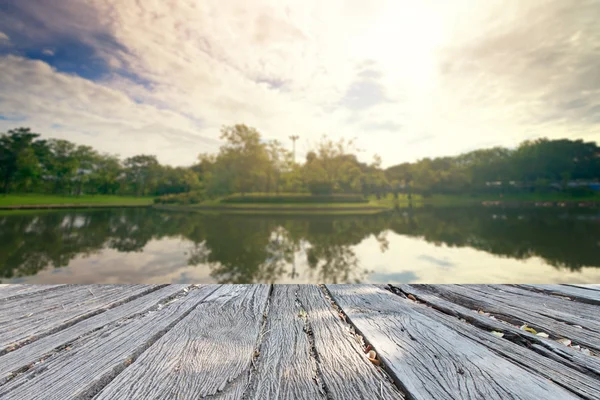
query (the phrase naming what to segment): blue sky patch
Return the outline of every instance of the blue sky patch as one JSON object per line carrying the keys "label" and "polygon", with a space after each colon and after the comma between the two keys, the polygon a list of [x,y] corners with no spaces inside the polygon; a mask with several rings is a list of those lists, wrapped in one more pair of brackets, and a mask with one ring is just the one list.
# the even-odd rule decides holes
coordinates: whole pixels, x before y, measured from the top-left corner
{"label": "blue sky patch", "polygon": [[0,114],[0,120],[2,121],[21,122],[26,120],[28,118],[21,116],[11,116]]}
{"label": "blue sky patch", "polygon": [[0,11],[0,30],[9,37],[9,45],[0,46],[0,55],[13,55],[44,62],[60,72],[78,76],[88,80],[97,81],[111,74],[115,73],[137,84],[142,85],[147,88],[151,87],[151,82],[124,68],[115,68],[109,64],[109,60],[100,54],[100,48],[103,55],[110,54],[118,59],[120,55],[128,53],[127,48],[117,41],[111,33],[105,32],[87,33],[83,35],[70,34],[56,32],[46,26],[45,21],[29,13],[16,2],[8,1]]}

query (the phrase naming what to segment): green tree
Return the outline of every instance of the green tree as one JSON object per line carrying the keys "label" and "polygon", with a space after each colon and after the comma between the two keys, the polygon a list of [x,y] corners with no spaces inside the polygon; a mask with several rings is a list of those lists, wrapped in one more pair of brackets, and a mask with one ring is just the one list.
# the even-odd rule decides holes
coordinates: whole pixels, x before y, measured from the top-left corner
{"label": "green tree", "polygon": [[120,162],[117,156],[104,154],[106,155],[97,155],[94,164],[93,171],[90,175],[88,184],[90,193],[109,194],[116,194],[120,186],[119,178],[121,175],[123,170]]}
{"label": "green tree", "polygon": [[80,163],[76,152],[77,148],[75,144],[66,140],[56,139],[48,140],[50,155],[47,160],[46,168],[50,175],[50,178],[53,182],[53,192],[56,193],[70,194],[76,179],[76,176]]}
{"label": "green tree", "polygon": [[39,177],[41,170],[33,142],[41,135],[31,132],[31,128],[18,128],[8,131],[7,133],[0,136],[0,178],[3,192],[8,193],[15,179],[22,179],[20,187],[29,188],[36,177]]}
{"label": "green tree", "polygon": [[266,144],[261,139],[260,133],[256,129],[241,125],[223,127],[221,133],[221,139],[225,140],[225,144],[220,149],[219,153],[210,167],[210,179],[207,185],[208,192],[213,195],[219,195],[237,192],[244,193],[262,191],[266,190],[269,173],[272,173],[273,169]]}
{"label": "green tree", "polygon": [[124,164],[124,176],[126,183],[131,189],[132,193],[138,196],[142,196],[152,192],[156,185],[158,176],[159,164],[155,155],[138,155],[125,159]]}

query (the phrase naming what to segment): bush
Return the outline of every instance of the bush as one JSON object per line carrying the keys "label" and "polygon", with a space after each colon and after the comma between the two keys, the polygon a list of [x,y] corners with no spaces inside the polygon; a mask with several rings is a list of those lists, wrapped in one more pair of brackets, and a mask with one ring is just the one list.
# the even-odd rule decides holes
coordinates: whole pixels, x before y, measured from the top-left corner
{"label": "bush", "polygon": [[284,203],[364,203],[369,202],[362,195],[352,194],[318,195],[302,194],[282,194],[278,195],[264,194],[235,195],[227,197],[221,200],[222,203],[267,203],[271,204]]}
{"label": "bush", "polygon": [[578,187],[574,187],[566,189],[565,192],[569,194],[570,196],[575,197],[585,197],[592,196],[596,194],[598,194],[598,192],[588,187],[582,186]]}
{"label": "bush", "polygon": [[191,192],[185,193],[164,195],[154,199],[154,204],[180,204],[184,205],[189,204],[196,204],[200,203],[206,199],[206,196],[204,192],[194,191],[196,192]]}
{"label": "bush", "polygon": [[333,193],[333,185],[329,182],[312,182],[307,185],[311,194],[316,195],[329,195]]}

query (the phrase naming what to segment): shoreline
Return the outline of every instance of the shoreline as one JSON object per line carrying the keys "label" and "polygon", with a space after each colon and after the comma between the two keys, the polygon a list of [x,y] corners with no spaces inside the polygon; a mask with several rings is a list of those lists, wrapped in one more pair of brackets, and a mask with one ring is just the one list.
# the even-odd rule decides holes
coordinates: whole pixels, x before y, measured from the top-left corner
{"label": "shoreline", "polygon": [[274,203],[270,204],[262,203],[219,203],[214,201],[196,204],[161,204],[152,203],[150,199],[104,199],[100,198],[89,201],[70,201],[62,202],[55,198],[45,202],[42,198],[38,204],[25,201],[21,204],[4,204],[0,203],[0,211],[25,210],[96,209],[103,209],[149,207],[157,209],[202,212],[253,213],[310,213],[321,214],[360,213],[369,214],[399,209],[430,207],[442,208],[463,207],[512,208],[520,207],[533,208],[600,208],[600,197],[575,199],[555,198],[521,199],[515,198],[499,199],[463,197],[436,196],[429,198],[416,198],[410,205],[406,198],[402,198],[397,202],[391,199],[372,200],[361,205],[344,203]]}
{"label": "shoreline", "polygon": [[373,214],[392,210],[392,208],[384,207],[294,207],[279,207],[275,206],[263,207],[258,207],[252,206],[248,207],[214,206],[196,206],[178,205],[174,206],[162,205],[154,205],[153,209],[169,211],[204,212],[238,213],[249,213],[258,214],[262,213],[275,214],[294,214],[298,213],[309,214],[342,214],[346,213],[357,214]]}
{"label": "shoreline", "polygon": [[62,209],[101,208],[127,208],[150,207],[153,205],[149,204],[36,204],[26,204],[24,205],[0,205],[0,210],[31,210]]}

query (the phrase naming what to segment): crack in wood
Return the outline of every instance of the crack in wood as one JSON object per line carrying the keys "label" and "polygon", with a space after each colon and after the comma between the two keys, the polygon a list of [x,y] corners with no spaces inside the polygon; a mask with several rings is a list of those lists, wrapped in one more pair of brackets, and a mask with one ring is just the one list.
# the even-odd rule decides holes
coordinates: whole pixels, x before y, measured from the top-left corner
{"label": "crack in wood", "polygon": [[[563,371],[561,363],[552,365],[553,361],[547,360],[541,355],[534,353],[527,355],[518,353],[509,347],[515,345],[509,341],[502,346],[503,338],[495,337],[487,337],[488,333],[478,327],[463,320],[464,325],[455,320],[463,313],[434,304],[426,298],[429,294],[421,295],[419,291],[412,290],[408,285],[399,285],[399,288],[391,284],[387,286],[387,290],[402,297],[406,298],[409,293],[422,307],[414,308],[423,314],[434,318],[453,327],[457,333],[466,338],[477,341],[499,356],[506,358],[516,365],[526,370],[532,370],[541,376],[551,381],[579,398],[595,399],[600,393],[597,382],[575,372],[569,373]],[[475,321],[483,319],[479,314],[472,319]],[[487,376],[487,379],[493,380],[492,376]],[[563,379],[563,374],[569,376]],[[546,367],[550,371],[545,371]]]}
{"label": "crack in wood", "polygon": [[43,338],[68,328],[82,321],[103,313],[109,310],[131,301],[135,300],[141,297],[167,286],[166,284],[162,285],[158,285],[152,286],[147,289],[127,298],[109,304],[94,311],[87,312],[85,314],[67,321],[57,326],[42,333],[37,334],[28,338],[14,343],[0,350],[0,357]]}
{"label": "crack in wood", "polygon": [[[195,290],[194,286],[190,285],[182,290],[167,297],[150,309],[129,316],[97,328],[90,330],[74,339],[53,349],[51,352],[44,354],[36,360],[25,366],[14,371],[6,379],[0,379],[0,387],[6,384],[32,368],[59,354],[70,350],[76,342],[83,341],[88,337],[95,334],[99,331],[121,325],[143,317],[160,310],[181,298],[186,296],[189,290]],[[158,289],[168,285],[161,285]],[[38,371],[43,372],[43,367]],[[141,296],[132,299],[133,301]],[[153,292],[151,291],[145,294]]]}
{"label": "crack in wood", "polygon": [[309,315],[298,296],[297,290],[295,293],[295,302],[301,311],[299,317],[303,320],[304,324],[303,330],[307,337],[310,346],[309,350],[311,358],[313,358],[315,364],[316,374],[313,378],[313,380],[317,385],[324,396],[329,400],[334,399],[326,384],[321,368],[319,355],[315,345],[314,333],[309,319]]}
{"label": "crack in wood", "polygon": [[[574,287],[570,285],[559,285],[566,287],[562,292],[560,289],[547,287],[544,285],[511,284],[511,286],[536,293],[540,293],[551,296],[555,298],[570,301],[589,304],[598,306],[600,303],[600,294],[596,295],[597,290],[591,290],[578,287]],[[590,292],[586,294],[586,290],[590,290]]]}
{"label": "crack in wood", "polygon": [[[65,288],[75,286],[72,284],[63,284],[41,285],[35,285],[25,284],[20,286],[26,286],[27,288],[24,293],[19,293],[18,291],[11,295],[5,297],[1,297],[2,295],[0,291],[0,301],[5,301],[12,300],[29,296],[34,293],[37,294],[44,292],[46,293],[52,291],[62,288]],[[4,284],[0,284],[3,290],[3,286],[9,287],[14,285]],[[38,289],[39,286],[45,286],[41,289]],[[13,286],[19,286],[18,284]]]}
{"label": "crack in wood", "polygon": [[[349,334],[353,336],[366,353],[371,349],[377,352],[373,345],[368,340],[352,322],[345,312],[343,310],[337,303],[326,286],[322,284],[317,285],[333,309],[338,313],[340,320],[347,325]],[[380,364],[375,366],[379,373],[389,382],[394,385],[397,390],[403,395],[406,400],[415,400],[410,394],[403,382],[393,372],[386,368],[385,363],[380,359]]]}
{"label": "crack in wood", "polygon": [[[581,326],[577,324],[561,318],[554,313],[550,312],[539,312],[539,315],[546,317],[558,322],[563,323],[570,326],[577,327],[585,331],[589,331],[593,332],[595,331],[590,329],[585,326]],[[534,323],[525,320],[515,319],[521,323],[513,325],[522,325],[524,324],[535,329],[537,331],[542,331],[545,329],[543,327]],[[488,295],[488,293],[479,289],[476,285],[456,285],[460,287],[465,287],[468,289],[481,294],[482,295]],[[488,310],[488,313],[493,316],[503,320],[508,323],[511,322],[505,318],[503,319],[504,314],[495,313]],[[550,334],[550,338],[557,340],[562,337],[556,335]],[[507,292],[500,290],[500,292],[510,295],[514,293]],[[549,311],[553,311],[550,308]],[[543,305],[547,307],[546,304]]]}
{"label": "crack in wood", "polygon": [[263,316],[261,326],[254,348],[252,355],[251,366],[248,370],[248,382],[242,396],[243,400],[247,399],[250,392],[255,382],[257,376],[258,364],[260,361],[260,352],[265,336],[268,332],[266,328],[272,300],[273,290],[273,286],[271,283],[268,293],[267,298],[263,312]]}
{"label": "crack in wood", "polygon": [[[577,325],[560,322],[556,317],[547,317],[541,309],[534,304],[528,307],[527,302],[535,302],[536,298],[521,300],[515,297],[515,305],[508,301],[499,294],[493,292],[485,293],[485,289],[476,290],[477,286],[462,287],[458,285],[430,285],[425,287],[426,292],[434,293],[438,296],[457,304],[473,309],[484,310],[494,314],[500,320],[507,323],[512,327],[518,327],[524,324],[538,331],[547,332],[557,338],[568,338],[572,345],[579,345],[589,350],[594,354],[598,354],[600,350],[598,345],[600,338],[599,325],[596,321],[596,313],[582,312],[582,316],[587,315],[588,320],[578,317],[575,309],[563,309],[555,304],[555,308],[558,314],[562,313],[564,318],[570,318],[574,321],[578,321]],[[585,325],[588,321],[595,329],[584,330],[580,325]],[[420,289],[422,285],[410,285]]]}
{"label": "crack in wood", "polygon": [[[477,315],[472,315],[467,311],[462,312],[440,304],[444,300],[433,303],[425,298],[419,293],[407,289],[408,285],[397,286],[390,284],[385,288],[389,291],[401,297],[406,298],[409,294],[414,297],[421,303],[431,309],[454,318],[461,320],[479,330],[487,333],[491,331],[501,331],[505,334],[499,339],[507,341],[528,349],[539,355],[559,363],[576,371],[596,380],[600,380],[600,376],[599,369],[590,368],[586,365],[577,364],[578,360],[574,360],[573,354],[569,354],[567,348],[562,348],[554,345],[543,339],[526,331],[522,331],[518,328],[501,324],[496,321],[488,321],[483,316]],[[564,388],[577,395],[582,395],[574,391],[572,387],[563,383],[555,382]],[[513,360],[517,364],[527,369],[531,367],[529,364]],[[459,309],[460,305],[454,305]],[[502,354],[495,351],[498,354]]]}
{"label": "crack in wood", "polygon": [[[137,348],[127,360],[114,367],[110,373],[106,374],[92,387],[85,392],[76,397],[77,400],[88,400],[94,398],[105,387],[134,362],[137,358],[157,341],[191,313],[201,304],[205,302],[205,299],[218,289],[216,288],[212,292],[199,301],[192,307],[183,313],[163,329],[157,332],[143,344]],[[188,290],[183,290],[183,294],[180,293],[175,296],[177,299],[185,297],[193,290],[197,290],[198,286],[193,286]],[[171,299],[165,302],[167,307],[174,303],[174,299]],[[162,309],[157,306],[156,305],[157,310]]]}

